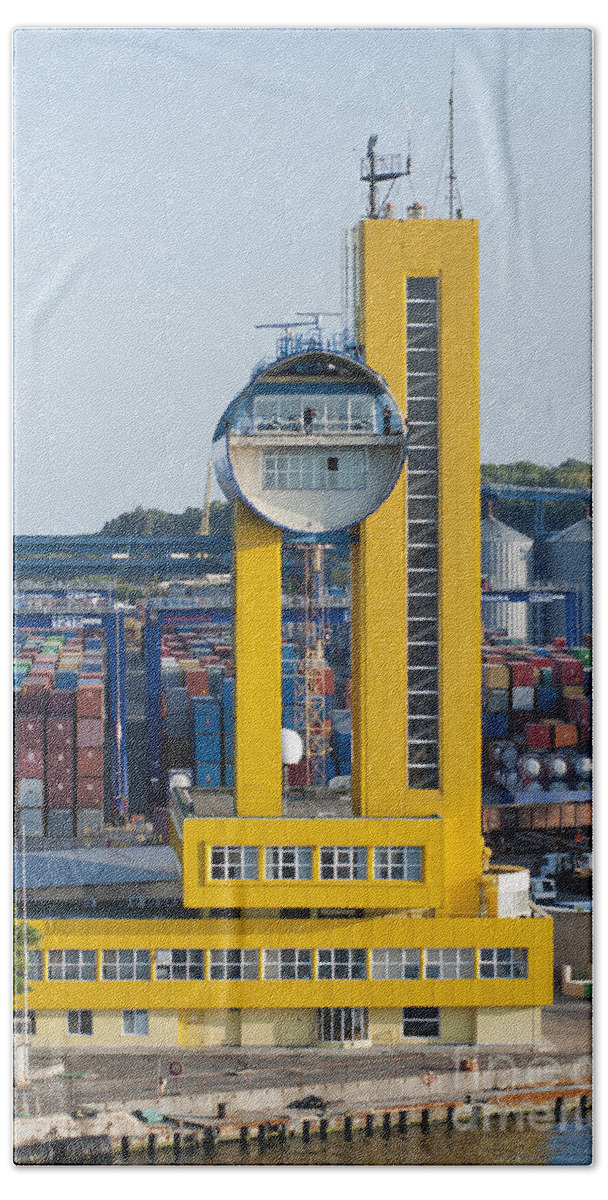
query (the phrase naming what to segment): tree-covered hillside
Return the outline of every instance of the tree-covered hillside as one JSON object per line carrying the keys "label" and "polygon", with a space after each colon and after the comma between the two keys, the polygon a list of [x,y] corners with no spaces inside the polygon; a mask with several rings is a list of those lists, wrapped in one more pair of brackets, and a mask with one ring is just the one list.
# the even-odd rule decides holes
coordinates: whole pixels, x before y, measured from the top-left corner
{"label": "tree-covered hillside", "polygon": [[[591,465],[571,458],[554,467],[545,467],[526,461],[509,464],[481,464],[481,481],[528,486],[578,488],[591,486]],[[124,513],[105,523],[99,535],[111,537],[187,537],[199,533],[203,512],[201,508],[189,507],[181,514],[139,507],[129,513]],[[531,501],[507,500],[494,500],[493,510],[496,517],[524,532],[531,533],[533,529],[533,505]],[[549,503],[546,514],[548,528],[560,529],[584,516],[586,506],[584,501]],[[216,536],[229,536],[231,529],[230,504],[214,500],[210,507],[210,533]],[[483,515],[487,514],[487,501],[483,507]]]}

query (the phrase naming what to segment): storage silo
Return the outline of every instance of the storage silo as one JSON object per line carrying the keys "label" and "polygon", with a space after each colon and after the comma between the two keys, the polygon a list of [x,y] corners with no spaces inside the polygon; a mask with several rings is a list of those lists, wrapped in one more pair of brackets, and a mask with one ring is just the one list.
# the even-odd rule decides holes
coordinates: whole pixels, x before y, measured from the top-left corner
{"label": "storage silo", "polygon": [[[481,522],[481,555],[482,577],[494,591],[528,588],[533,571],[533,540],[526,535],[494,518],[490,504],[488,516]],[[505,603],[485,601],[482,606],[483,626],[488,630],[505,629],[511,640],[527,641],[529,634],[529,605],[525,602]]]}
{"label": "storage silo", "polygon": [[[582,626],[579,639],[592,632],[592,521],[588,514],[581,520],[549,536],[546,541],[546,579],[555,587],[576,586],[580,588],[582,604]],[[565,635],[563,605],[555,603],[549,606],[548,621],[548,636],[552,638]]]}

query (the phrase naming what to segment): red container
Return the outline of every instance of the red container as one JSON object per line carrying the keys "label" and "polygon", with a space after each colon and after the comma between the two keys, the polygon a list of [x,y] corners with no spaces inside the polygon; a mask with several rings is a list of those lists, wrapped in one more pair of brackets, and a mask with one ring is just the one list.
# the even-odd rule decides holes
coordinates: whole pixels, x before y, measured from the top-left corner
{"label": "red container", "polygon": [[526,746],[528,750],[538,750],[551,749],[551,725],[545,723],[541,724],[535,724],[527,723],[524,730],[526,742]]}
{"label": "red container", "polygon": [[535,680],[535,668],[532,662],[524,661],[511,663],[511,681],[513,687],[526,686],[534,686]]}
{"label": "red container", "polygon": [[92,777],[103,776],[104,770],[104,760],[103,749],[89,748],[84,749],[80,748],[77,753],[77,773],[79,777]]}
{"label": "red container", "polygon": [[100,720],[85,718],[77,721],[77,744],[78,748],[98,748],[103,746],[103,722]]}
{"label": "red container", "polygon": [[50,678],[46,675],[38,675],[32,676],[31,674],[26,676],[21,685],[22,691],[28,691],[31,693],[38,693],[46,691],[50,686]]}
{"label": "red container", "polygon": [[185,673],[185,684],[189,696],[205,696],[209,694],[209,675],[207,670],[199,668],[197,669],[188,669]]}
{"label": "red container", "polygon": [[44,776],[44,755],[42,749],[37,748],[18,750],[18,759],[17,776],[23,778],[33,778],[42,779]]}
{"label": "red container", "polygon": [[297,764],[288,765],[287,772],[288,782],[289,786],[305,786],[307,782],[307,762],[304,760]]}
{"label": "red container", "polygon": [[43,750],[44,740],[44,722],[41,716],[22,716],[17,718],[16,725],[16,743],[19,750],[36,749]]}
{"label": "red container", "polygon": [[74,800],[74,786],[72,773],[68,776],[55,778],[47,777],[46,790],[46,794],[48,806],[52,808],[72,808]]}
{"label": "red container", "polygon": [[561,657],[554,659],[553,666],[553,680],[559,687],[580,686],[584,686],[584,664],[578,659]]}
{"label": "red container", "polygon": [[24,691],[22,690],[16,695],[16,706],[19,714],[30,715],[42,715],[46,713],[48,705],[49,692],[45,690]]}
{"label": "red container", "polygon": [[76,802],[78,807],[83,808],[103,808],[104,793],[103,784],[103,779],[98,777],[90,778],[84,777],[77,780]]}
{"label": "red container", "polygon": [[75,702],[74,692],[66,690],[54,690],[50,691],[48,702],[48,710],[49,714],[60,716],[73,716],[74,712]]}
{"label": "red container", "polygon": [[103,690],[103,686],[99,684],[79,684],[77,691],[76,702],[77,717],[99,719],[103,718],[103,709],[104,703]]}
{"label": "red container", "polygon": [[46,725],[46,734],[47,752],[54,751],[62,751],[71,750],[74,742],[74,732],[73,721],[60,716],[52,716],[48,715]]}
{"label": "red container", "polygon": [[72,747],[65,749],[47,749],[46,764],[47,775],[60,776],[73,772],[74,761]]}

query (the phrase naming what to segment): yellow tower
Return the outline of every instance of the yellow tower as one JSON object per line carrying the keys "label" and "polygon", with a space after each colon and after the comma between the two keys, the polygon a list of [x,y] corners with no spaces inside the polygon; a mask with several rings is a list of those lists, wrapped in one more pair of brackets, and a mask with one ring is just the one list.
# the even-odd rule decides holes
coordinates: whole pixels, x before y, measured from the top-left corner
{"label": "yellow tower", "polygon": [[[77,1036],[102,1046],[147,1037],[159,1045],[295,1045],[368,1040],[373,1043],[533,1043],[540,1037],[540,1007],[552,1000],[552,923],[529,905],[527,872],[512,868],[487,870],[481,834],[480,583],[478,400],[478,258],[476,221],[367,220],[358,226],[359,333],[367,364],[323,352],[280,360],[250,383],[227,410],[216,430],[218,479],[234,505],[235,791],[174,790],[171,805],[172,843],[182,863],[184,908],[193,914],[172,921],[81,919],[41,921],[42,944],[31,998],[37,1043],[70,1045]],[[283,796],[281,753],[281,528],[316,534],[349,526],[357,537],[352,553],[353,741],[352,797],[322,788],[298,804]],[[410,442],[404,464],[405,421]]]}
{"label": "yellow tower", "polygon": [[360,224],[359,325],[368,363],[386,379],[408,422],[409,450],[405,471],[386,503],[363,523],[354,558],[353,638],[356,651],[353,674],[354,803],[361,815],[422,816],[437,812],[445,829],[445,890],[443,910],[448,915],[472,915],[478,911],[481,864],[480,606],[478,314],[478,267],[477,222],[466,220],[368,220]]}

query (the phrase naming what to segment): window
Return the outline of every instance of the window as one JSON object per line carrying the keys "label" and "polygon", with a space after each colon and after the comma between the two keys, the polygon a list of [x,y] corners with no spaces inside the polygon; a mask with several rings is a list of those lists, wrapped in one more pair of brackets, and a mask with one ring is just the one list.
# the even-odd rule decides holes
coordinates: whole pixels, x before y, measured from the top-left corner
{"label": "window", "polygon": [[204,967],[205,953],[203,949],[160,949],[155,951],[155,976],[157,980],[203,980],[205,976]]}
{"label": "window", "polygon": [[[26,1022],[24,1010],[16,1010],[13,1015],[13,1032],[15,1036],[25,1036],[26,1032]],[[36,1014],[33,1010],[28,1010],[27,1023],[27,1035],[36,1035]]]}
{"label": "window", "polygon": [[72,980],[76,981],[93,980],[97,979],[97,952],[92,950],[59,950],[48,952],[48,980]]}
{"label": "window", "polygon": [[522,979],[528,977],[528,952],[526,948],[480,948],[479,953],[479,978],[511,978]]}
{"label": "window", "polygon": [[438,677],[439,627],[438,596],[439,564],[438,525],[438,405],[439,401],[438,346],[438,279],[433,277],[408,277],[406,287],[407,308],[406,326],[407,411],[409,435],[409,450],[406,467],[407,483],[407,585],[408,691],[407,737],[408,783],[409,788],[432,789],[439,786],[439,700]]}
{"label": "window", "polygon": [[318,951],[317,958],[317,979],[334,980],[366,979],[366,949],[327,949]]}
{"label": "window", "polygon": [[122,1017],[122,1032],[123,1036],[148,1036],[149,1030],[148,1010],[131,1010],[123,1010]]}
{"label": "window", "polygon": [[28,950],[28,977],[29,981],[40,981],[43,977],[43,954],[42,950],[35,949],[33,950]]}
{"label": "window", "polygon": [[68,1035],[73,1035],[92,1036],[92,1010],[69,1010],[67,1014],[67,1029]]}
{"label": "window", "polygon": [[270,980],[312,980],[312,949],[273,949],[264,951],[264,978]]}
{"label": "window", "polygon": [[142,949],[140,950],[104,950],[102,962],[102,979],[107,980],[129,981],[150,979],[150,971],[151,951]]}
{"label": "window", "polygon": [[357,490],[366,488],[367,461],[365,448],[342,450],[339,455],[328,455],[322,450],[307,449],[284,451],[272,451],[264,454],[262,484],[264,490]]}
{"label": "window", "polygon": [[474,979],[474,948],[443,948],[441,949],[428,949],[425,953],[425,978],[430,979]]}
{"label": "window", "polygon": [[265,859],[265,870],[266,878],[270,880],[312,880],[312,848],[303,846],[273,846],[266,848]]}
{"label": "window", "polygon": [[402,1009],[402,1028],[404,1037],[440,1037],[440,1026],[439,1009],[430,1007],[411,1007]]}
{"label": "window", "polygon": [[321,847],[320,856],[320,879],[353,880],[367,878],[367,848],[360,846],[343,847],[335,846]]}
{"label": "window", "polygon": [[318,1033],[320,1041],[356,1041],[366,1039],[368,1035],[368,1010],[364,1008],[323,1008],[318,1011]]}
{"label": "window", "polygon": [[210,951],[210,980],[249,980],[258,978],[258,950],[217,949]]}
{"label": "window", "polygon": [[258,846],[217,846],[211,848],[211,879],[219,880],[258,879]]}
{"label": "window", "polygon": [[420,881],[422,877],[422,848],[413,846],[387,846],[374,848],[374,878],[378,880],[401,880]]}
{"label": "window", "polygon": [[378,948],[371,951],[371,978],[388,980],[407,979],[418,979],[420,975],[420,951],[416,948]]}

